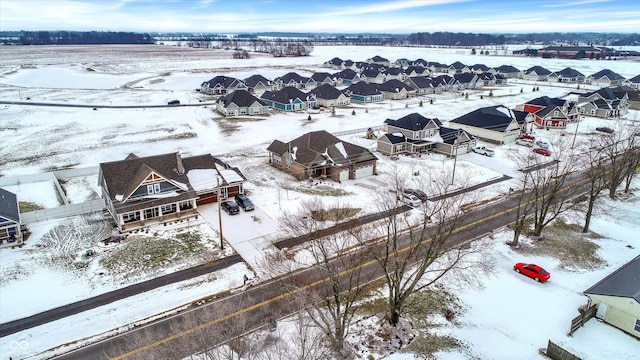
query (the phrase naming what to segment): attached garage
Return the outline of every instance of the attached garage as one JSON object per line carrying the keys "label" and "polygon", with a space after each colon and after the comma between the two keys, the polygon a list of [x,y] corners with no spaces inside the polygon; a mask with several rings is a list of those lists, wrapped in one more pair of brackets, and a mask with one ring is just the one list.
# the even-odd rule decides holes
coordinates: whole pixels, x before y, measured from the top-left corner
{"label": "attached garage", "polygon": [[374,173],[374,166],[375,165],[372,164],[364,166],[355,169],[355,172],[354,179],[357,179],[373,175]]}
{"label": "attached garage", "polygon": [[213,203],[217,201],[217,194],[215,193],[206,193],[204,194],[200,194],[198,199],[196,200],[196,204],[199,206],[204,204]]}
{"label": "attached garage", "polygon": [[350,170],[348,168],[340,170],[339,175],[339,179],[341,182],[349,179],[349,176]]}

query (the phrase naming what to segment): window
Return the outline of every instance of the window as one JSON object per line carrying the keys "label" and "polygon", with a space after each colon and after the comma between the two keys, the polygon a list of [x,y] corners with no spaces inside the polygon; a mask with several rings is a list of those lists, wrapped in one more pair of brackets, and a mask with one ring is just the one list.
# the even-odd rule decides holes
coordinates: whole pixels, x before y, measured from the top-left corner
{"label": "window", "polygon": [[122,217],[124,223],[127,223],[140,220],[140,213],[136,211],[137,212],[131,212],[123,214]]}
{"label": "window", "polygon": [[144,215],[145,219],[147,219],[154,218],[159,216],[159,209],[156,207],[152,208],[146,209],[144,211]]}
{"label": "window", "polygon": [[176,204],[167,204],[169,205],[165,205],[161,206],[161,210],[162,214],[167,214],[176,212]]}
{"label": "window", "polygon": [[554,111],[553,116],[554,117],[558,117],[558,111]]}
{"label": "window", "polygon": [[189,200],[185,201],[183,201],[179,203],[179,207],[181,211],[186,210],[193,208],[192,202]]}
{"label": "window", "polygon": [[636,319],[634,329],[634,331],[640,332],[640,319]]}
{"label": "window", "polygon": [[283,163],[282,162],[282,161],[281,157],[274,154],[272,157],[273,162],[279,164]]}

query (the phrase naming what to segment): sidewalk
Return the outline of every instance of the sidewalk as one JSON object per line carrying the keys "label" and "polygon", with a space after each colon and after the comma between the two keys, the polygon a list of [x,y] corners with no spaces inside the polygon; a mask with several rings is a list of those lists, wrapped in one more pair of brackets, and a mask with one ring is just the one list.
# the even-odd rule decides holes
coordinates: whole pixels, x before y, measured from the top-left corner
{"label": "sidewalk", "polygon": [[[224,238],[232,247],[254,271],[258,271],[267,252],[278,250],[268,240],[272,234],[277,233],[277,223],[267,214],[257,207],[253,211],[247,212],[241,209],[239,214],[235,215],[229,215],[221,210],[222,228],[222,233]],[[211,226],[218,231],[220,231],[220,220],[217,203],[199,205],[198,211]]]}

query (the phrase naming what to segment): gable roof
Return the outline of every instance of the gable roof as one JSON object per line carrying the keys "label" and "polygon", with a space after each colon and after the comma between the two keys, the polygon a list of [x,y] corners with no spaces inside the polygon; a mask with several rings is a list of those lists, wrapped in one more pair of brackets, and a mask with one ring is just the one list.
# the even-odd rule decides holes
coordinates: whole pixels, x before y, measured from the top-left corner
{"label": "gable roof", "polygon": [[440,136],[444,143],[451,145],[455,144],[455,142],[458,138],[464,134],[466,134],[469,139],[474,139],[474,136],[462,129],[456,129],[445,127],[440,127],[439,132]]}
{"label": "gable roof", "polygon": [[438,118],[427,118],[422,115],[418,113],[412,113],[401,118],[396,120],[390,119],[385,119],[384,123],[395,127],[409,130],[414,131],[418,131],[424,129],[427,124],[432,121],[439,127],[443,126],[441,122]]}
{"label": "gable roof", "polygon": [[341,65],[342,65],[343,61],[343,60],[337,57],[334,57],[334,58],[328,61],[328,63],[336,66]]}
{"label": "gable roof", "polygon": [[244,79],[245,84],[249,87],[254,87],[258,84],[261,83],[266,86],[270,85],[271,81],[263,76],[258,74],[256,74]]}
{"label": "gable roof", "polygon": [[599,79],[605,77],[606,77],[610,80],[624,80],[625,78],[609,69],[603,69],[589,76],[594,79]]}
{"label": "gable roof", "polygon": [[500,73],[519,73],[520,71],[520,70],[510,65],[502,65],[494,69],[496,70]]}
{"label": "gable roof", "polygon": [[311,79],[312,79],[317,82],[322,82],[326,80],[328,78],[332,80],[333,80],[333,76],[330,73],[326,72],[316,72],[312,74]]}
{"label": "gable roof", "polygon": [[100,168],[102,175],[105,180],[110,197],[112,200],[120,202],[125,198],[132,194],[151,173],[154,173],[182,188],[194,198],[195,193],[189,184],[188,179],[185,174],[181,156],[178,152],[170,153],[145,157],[138,157],[132,154],[123,160],[110,162],[100,163]]}
{"label": "gable roof", "polygon": [[634,83],[640,83],[640,75],[637,75],[633,77],[627,80],[629,80],[629,82]]}
{"label": "gable roof", "polygon": [[500,132],[504,132],[513,121],[517,121],[514,111],[502,105],[497,105],[478,109],[452,120],[450,122],[477,127]]}
{"label": "gable roof", "polygon": [[16,194],[2,188],[0,188],[0,217],[18,223],[20,222],[20,216],[18,203]]}
{"label": "gable roof", "polygon": [[305,83],[309,81],[310,79],[309,77],[305,77],[300,75],[295,72],[290,72],[283,75],[275,78],[275,81],[281,81],[286,84],[292,82],[292,81],[298,83]]}
{"label": "gable roof", "polygon": [[565,68],[559,71],[555,72],[555,74],[560,76],[567,77],[584,77],[584,75],[580,72],[572,68],[568,67]]}
{"label": "gable roof", "polygon": [[465,65],[459,61],[456,61],[449,66],[452,67],[457,70],[459,70],[463,69],[466,65]]}
{"label": "gable roof", "polygon": [[470,83],[474,80],[477,79],[477,74],[468,72],[466,73],[455,74],[453,77],[461,83],[465,84]]}
{"label": "gable roof", "polygon": [[284,104],[289,103],[290,99],[292,101],[297,98],[303,101],[308,101],[308,95],[302,91],[297,88],[291,86],[287,86],[282,89],[278,91],[274,92],[266,91],[261,97],[261,99],[265,99],[276,102]]}
{"label": "gable roof", "polygon": [[[214,189],[217,185],[217,178],[219,178],[221,187],[234,183],[246,181],[246,178],[238,168],[234,167],[210,154],[182,158],[186,176],[190,179],[190,184],[196,191]],[[211,170],[216,175],[205,177],[194,175],[198,170]]]}
{"label": "gable roof", "polygon": [[406,90],[404,91],[414,91],[414,89],[408,85],[401,81],[396,79],[391,79],[379,85],[378,86],[378,90],[386,92],[400,92],[402,88]]}
{"label": "gable roof", "polygon": [[224,88],[227,88],[231,86],[236,86],[241,83],[242,83],[242,81],[238,79],[233,77],[221,76],[217,76],[206,82],[204,82],[209,84],[209,87],[214,88],[212,87],[219,86],[220,86]]}
{"label": "gable roof", "polygon": [[585,295],[590,294],[632,298],[640,303],[640,255],[639,255],[619,268],[591,287],[583,292]]}
{"label": "gable roof", "polygon": [[388,62],[389,60],[380,56],[377,55],[373,57],[370,59],[374,62]]}
{"label": "gable roof", "polygon": [[359,95],[380,95],[381,93],[378,88],[377,84],[373,84],[362,82],[358,82],[347,87],[344,91]]}
{"label": "gable roof", "polygon": [[531,67],[523,72],[526,74],[530,74],[535,72],[538,75],[548,75],[552,72],[547,69],[537,65],[532,67]]}
{"label": "gable roof", "polygon": [[261,105],[266,106],[266,104],[260,99],[245,90],[238,90],[231,93],[221,97],[216,102],[221,103],[226,107],[230,106],[232,103],[240,107],[247,107],[252,105],[257,102]]}
{"label": "gable roof", "polygon": [[404,81],[409,81],[416,86],[417,89],[431,88],[432,86],[431,78],[430,78],[426,76],[419,76],[415,77],[411,77]]}
{"label": "gable roof", "polygon": [[315,88],[308,93],[314,95],[315,98],[320,99],[336,99],[344,93],[333,86],[326,83],[322,85]]}
{"label": "gable roof", "polygon": [[307,133],[287,143],[276,140],[266,149],[277,154],[282,154],[290,148],[292,159],[298,163],[305,165],[310,165],[322,158],[336,166],[349,165],[353,163],[371,160],[377,160],[377,157],[369,150],[363,147],[343,141],[331,134],[323,130]]}
{"label": "gable roof", "polygon": [[357,77],[358,77],[358,75],[354,70],[350,69],[345,69],[333,75],[336,77],[346,79],[353,79]]}

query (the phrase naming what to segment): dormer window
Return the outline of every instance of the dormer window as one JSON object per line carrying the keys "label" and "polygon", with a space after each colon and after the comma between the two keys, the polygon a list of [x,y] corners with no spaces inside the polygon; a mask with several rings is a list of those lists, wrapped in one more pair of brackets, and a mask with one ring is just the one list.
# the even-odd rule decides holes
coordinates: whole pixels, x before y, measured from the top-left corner
{"label": "dormer window", "polygon": [[160,184],[158,183],[155,184],[147,185],[147,194],[150,195],[154,194],[155,193],[160,193],[161,191]]}

